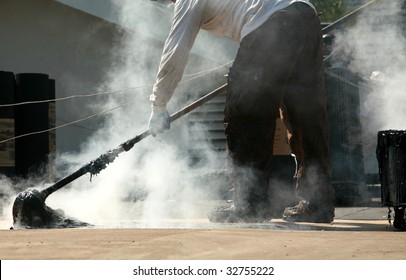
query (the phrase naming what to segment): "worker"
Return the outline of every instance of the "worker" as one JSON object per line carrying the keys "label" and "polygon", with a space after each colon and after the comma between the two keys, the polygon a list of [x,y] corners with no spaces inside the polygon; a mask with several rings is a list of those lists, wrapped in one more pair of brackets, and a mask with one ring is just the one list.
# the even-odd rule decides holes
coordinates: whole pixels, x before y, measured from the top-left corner
{"label": "worker", "polygon": [[296,185],[297,206],[288,207],[281,213],[286,221],[330,223],[334,218],[334,193],[330,183],[330,171],[325,87],[324,81],[322,31],[318,15],[313,5],[307,0],[175,0],[174,13],[171,29],[164,47],[156,80],[150,100],[152,104],[149,126],[153,136],[170,128],[169,114],[166,107],[182,77],[190,52],[200,28],[214,34],[227,36],[239,42],[239,48],[228,76],[228,87],[224,114],[227,151],[230,164],[232,187],[234,191],[232,205],[221,211],[214,211],[208,216],[212,221],[239,222],[263,220],[272,218],[271,207],[268,195],[270,172],[272,168],[273,144],[276,122],[279,115],[288,129],[289,144],[299,163]]}

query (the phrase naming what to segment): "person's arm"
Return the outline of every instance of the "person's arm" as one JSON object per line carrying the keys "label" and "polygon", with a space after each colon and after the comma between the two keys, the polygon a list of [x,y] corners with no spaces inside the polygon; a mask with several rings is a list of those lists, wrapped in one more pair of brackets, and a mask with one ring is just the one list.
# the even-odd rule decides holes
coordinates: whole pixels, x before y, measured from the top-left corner
{"label": "person's arm", "polygon": [[176,0],[174,15],[171,30],[165,44],[156,80],[153,89],[153,93],[150,98],[155,112],[166,112],[166,105],[171,98],[182,76],[187,63],[190,50],[200,29],[202,17],[205,8],[206,0]]}

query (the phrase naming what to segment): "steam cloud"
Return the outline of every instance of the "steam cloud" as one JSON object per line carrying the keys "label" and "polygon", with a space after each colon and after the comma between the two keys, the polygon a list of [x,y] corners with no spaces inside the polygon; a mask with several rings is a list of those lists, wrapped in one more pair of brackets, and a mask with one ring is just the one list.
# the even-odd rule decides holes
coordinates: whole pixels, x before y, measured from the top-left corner
{"label": "steam cloud", "polygon": [[[114,162],[89,182],[89,175],[85,175],[48,197],[46,204],[55,209],[62,209],[66,215],[100,226],[122,226],[167,227],[169,219],[191,218],[189,219],[205,218],[209,201],[218,197],[217,187],[224,187],[224,183],[212,181],[208,184],[207,180],[211,180],[214,176],[209,176],[213,170],[221,169],[224,162],[212,149],[208,142],[202,141],[200,148],[205,152],[203,161],[193,167],[187,150],[190,143],[188,132],[187,117],[172,124],[170,130],[154,138],[150,137],[138,143],[131,151],[122,153]],[[105,117],[102,128],[80,147],[80,152],[58,155],[58,170],[68,175],[95,158],[146,130],[150,111],[149,97],[158,67],[163,45],[170,28],[173,9],[165,3],[146,1],[114,0],[123,28],[123,38],[111,52],[112,60],[111,68],[106,75],[104,84],[100,86],[99,91],[109,91],[119,89],[127,89],[111,95],[92,100],[91,105],[93,111],[102,111],[122,104],[126,104]],[[205,76],[180,85],[175,97],[168,108],[169,112],[173,113],[192,101],[200,94],[213,90],[216,86]],[[190,56],[194,61],[186,71],[186,75],[217,67],[231,60],[229,56],[230,51],[217,48],[217,59],[195,55]],[[203,135],[194,135],[194,138],[205,139],[204,128],[193,130]],[[227,72],[227,68],[221,68],[216,72],[222,76]],[[203,34],[197,46],[201,45],[206,38]],[[37,189],[42,184],[36,184]],[[10,208],[6,213],[12,213]],[[224,77],[221,84],[225,82]]]}
{"label": "steam cloud", "polygon": [[[183,218],[205,218],[208,200],[218,198],[218,190],[224,187],[224,181],[211,180],[208,174],[223,167],[224,161],[213,151],[208,143],[204,144],[205,161],[196,167],[192,167],[187,153],[188,135],[186,120],[178,120],[169,131],[160,136],[140,142],[130,152],[124,153],[90,182],[87,175],[47,198],[47,204],[54,209],[61,208],[69,215],[100,226],[141,226],[164,227],[174,225],[167,223],[168,219]],[[112,52],[113,61],[110,72],[106,74],[106,82],[99,90],[129,89],[119,94],[97,100],[92,106],[98,106],[101,110],[129,102],[127,105],[107,116],[103,127],[90,140],[83,144],[79,153],[59,155],[59,165],[64,167],[66,175],[110,149],[146,130],[149,112],[148,97],[151,91],[164,41],[169,31],[172,10],[165,5],[155,6],[148,1],[114,0],[122,25],[125,29],[125,37]],[[406,75],[406,40],[398,23],[401,0],[395,1],[383,1],[385,6],[379,5],[374,9],[364,13],[355,24],[339,34],[336,41],[340,45],[341,55],[349,61],[348,68],[366,78],[375,77],[373,90],[367,90],[363,95],[362,113],[364,149],[376,149],[376,132],[383,129],[405,129],[406,111],[405,79]],[[208,36],[204,33],[199,36],[194,52],[206,52],[205,60],[188,65],[186,73],[194,73],[220,65],[233,59],[236,49],[235,45],[216,38],[207,45]],[[181,85],[170,105],[169,111],[174,112],[197,94],[196,88],[207,92],[215,88],[206,80],[198,79],[191,84]],[[12,184],[2,178],[1,184],[7,196],[14,196]],[[3,208],[3,215],[11,215],[11,207]],[[203,134],[197,137],[205,140],[204,129],[198,129]]]}
{"label": "steam cloud", "polygon": [[348,68],[370,82],[365,88],[361,87],[361,118],[363,133],[363,142],[366,159],[366,172],[377,173],[377,161],[373,152],[376,148],[377,131],[391,129],[400,130],[405,130],[406,110],[406,85],[405,81],[406,73],[406,41],[404,29],[404,18],[401,13],[403,0],[382,1],[371,8],[367,8],[363,14],[359,16],[355,24],[339,34],[336,40],[337,48],[341,51],[342,59],[348,62]]}

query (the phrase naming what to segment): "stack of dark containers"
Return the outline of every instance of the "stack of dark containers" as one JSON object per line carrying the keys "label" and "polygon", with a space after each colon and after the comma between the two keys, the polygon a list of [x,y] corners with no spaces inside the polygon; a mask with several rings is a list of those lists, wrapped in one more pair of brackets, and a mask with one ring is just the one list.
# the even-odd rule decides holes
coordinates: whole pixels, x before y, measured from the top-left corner
{"label": "stack of dark containers", "polygon": [[[0,142],[0,165],[0,174],[12,178],[16,177],[21,178],[36,176],[46,177],[50,181],[54,180],[55,152],[56,143],[55,130],[52,130],[55,126],[55,81],[51,79],[45,74],[33,74],[29,73],[19,74],[15,74],[11,72],[0,71]],[[28,136],[21,137],[23,134]]]}

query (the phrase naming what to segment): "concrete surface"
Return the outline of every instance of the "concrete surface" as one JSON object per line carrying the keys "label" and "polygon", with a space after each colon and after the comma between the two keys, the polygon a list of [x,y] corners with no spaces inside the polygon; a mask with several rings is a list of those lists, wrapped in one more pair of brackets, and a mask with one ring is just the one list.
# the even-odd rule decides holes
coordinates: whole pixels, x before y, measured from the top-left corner
{"label": "concrete surface", "polygon": [[380,207],[354,207],[352,208],[337,208],[335,221],[331,224],[289,223],[276,219],[266,223],[238,224],[211,224],[207,219],[183,220],[167,220],[168,228],[137,228],[137,221],[125,222],[121,226],[98,228],[11,230],[11,221],[0,221],[0,260],[69,259],[84,260],[89,259],[101,260],[105,259],[112,260],[138,259],[143,260],[165,260],[176,259],[205,260],[263,259],[286,260],[349,260],[359,259],[368,260],[406,260],[406,232],[396,231],[387,221],[388,209]]}

